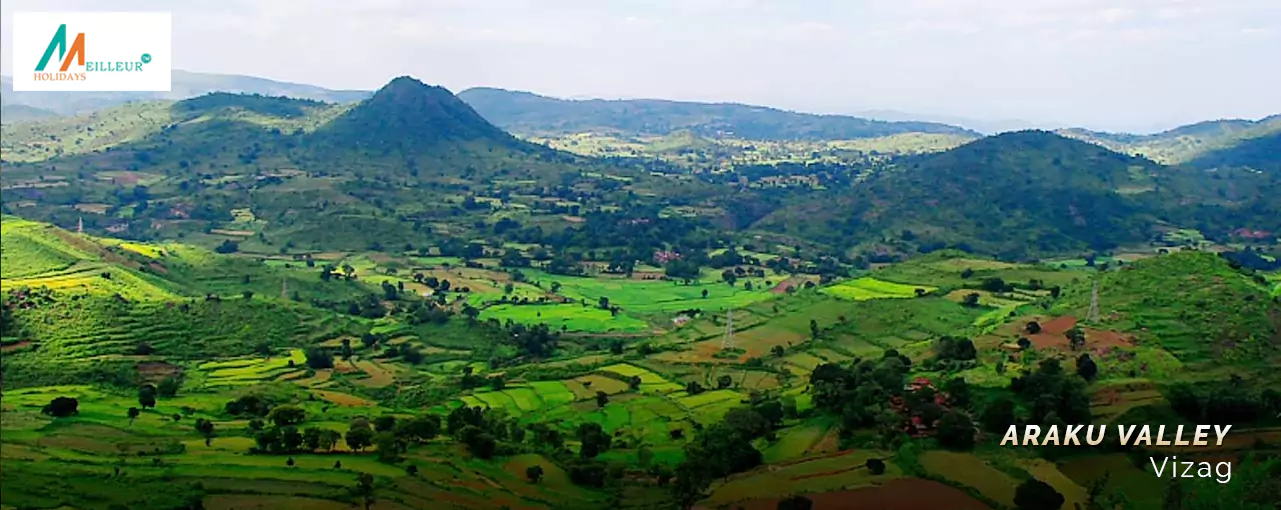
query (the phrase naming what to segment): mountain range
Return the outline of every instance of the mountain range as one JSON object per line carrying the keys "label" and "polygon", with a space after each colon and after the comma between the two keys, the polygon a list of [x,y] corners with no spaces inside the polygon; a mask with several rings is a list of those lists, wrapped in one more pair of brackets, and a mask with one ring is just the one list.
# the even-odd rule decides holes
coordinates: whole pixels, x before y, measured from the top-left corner
{"label": "mountain range", "polygon": [[[360,248],[394,239],[423,243],[438,232],[486,236],[488,206],[473,221],[466,200],[489,196],[505,204],[514,195],[542,198],[520,205],[531,211],[546,207],[545,200],[571,201],[584,207],[615,207],[617,203],[698,209],[703,221],[821,244],[836,250],[910,252],[954,245],[1014,259],[1111,248],[1150,241],[1165,231],[1191,227],[1223,240],[1238,232],[1281,232],[1279,173],[1260,170],[1275,167],[1276,136],[1266,134],[1275,121],[1209,123],[1150,139],[1094,134],[1089,143],[1046,131],[1023,131],[982,138],[947,151],[895,158],[863,169],[828,169],[834,186],[807,191],[758,185],[738,190],[720,185],[714,175],[691,178],[649,172],[645,165],[583,157],[521,140],[503,129],[504,122],[533,130],[630,129],[653,133],[676,129],[688,134],[732,128],[764,139],[878,135],[900,129],[953,129],[943,125],[888,123],[798,114],[741,105],[702,105],[670,102],[566,101],[490,89],[465,91],[461,95],[400,76],[363,101],[345,104],[259,95],[213,93],[179,101],[144,101],[78,117],[4,126],[4,211],[68,226],[85,219],[87,227],[143,237],[195,234],[242,220],[232,211],[251,211],[263,248],[282,242],[329,248]],[[1107,148],[1108,143],[1137,143],[1172,137],[1227,137],[1244,140],[1234,145],[1224,142],[1189,164],[1169,166]],[[106,212],[86,218],[81,203]],[[538,224],[543,233],[565,225]]]}

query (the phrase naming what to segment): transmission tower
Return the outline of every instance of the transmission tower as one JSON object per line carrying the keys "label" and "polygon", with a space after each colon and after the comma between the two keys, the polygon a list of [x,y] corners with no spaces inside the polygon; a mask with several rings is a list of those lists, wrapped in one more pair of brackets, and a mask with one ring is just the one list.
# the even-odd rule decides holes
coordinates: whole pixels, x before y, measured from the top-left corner
{"label": "transmission tower", "polygon": [[1098,278],[1096,278],[1093,283],[1091,299],[1091,303],[1087,318],[1087,322],[1096,323],[1100,320],[1099,299],[1099,294],[1100,282]]}
{"label": "transmission tower", "polygon": [[77,229],[77,233],[79,234],[83,234],[83,217],[81,216],[82,217],[78,217]]}
{"label": "transmission tower", "polygon": [[733,321],[733,311],[728,309],[726,319],[726,328],[721,349],[723,350],[736,348],[735,347]]}
{"label": "transmission tower", "polygon": [[287,300],[288,298],[287,287],[287,279],[282,279],[282,283],[281,298],[283,300]]}

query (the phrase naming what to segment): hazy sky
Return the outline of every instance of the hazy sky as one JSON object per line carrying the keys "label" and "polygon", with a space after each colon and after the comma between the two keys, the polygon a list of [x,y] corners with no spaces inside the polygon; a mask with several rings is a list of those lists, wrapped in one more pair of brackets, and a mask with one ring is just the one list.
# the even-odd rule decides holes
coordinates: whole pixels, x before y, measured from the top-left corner
{"label": "hazy sky", "polygon": [[95,10],[172,10],[176,68],[188,70],[252,75],[337,88],[372,89],[404,73],[457,91],[480,85],[525,90],[560,97],[643,97],[752,103],[806,111],[840,113],[882,109],[986,119],[1023,119],[1108,129],[1151,130],[1204,119],[1263,116],[1281,111],[1281,0],[431,0],[194,0],[173,1],[3,0],[3,72],[10,75],[11,12],[20,11]]}

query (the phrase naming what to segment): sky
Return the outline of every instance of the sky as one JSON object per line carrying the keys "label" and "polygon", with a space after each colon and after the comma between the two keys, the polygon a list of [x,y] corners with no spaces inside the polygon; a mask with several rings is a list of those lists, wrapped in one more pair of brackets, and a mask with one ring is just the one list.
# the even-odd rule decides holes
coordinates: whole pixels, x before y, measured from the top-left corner
{"label": "sky", "polygon": [[1281,110],[1281,0],[343,0],[192,0],[174,1],[6,0],[0,3],[1,71],[10,75],[11,13],[26,11],[172,11],[175,69],[249,75],[343,89],[375,89],[396,76],[409,75],[457,92],[473,86],[490,86],[572,98],[655,98],[749,103],[817,113],[854,113],[880,109],[909,112],[925,118],[1018,119],[1049,127],[1068,125],[1103,130],[1148,132],[1197,121],[1224,118],[1259,118]]}

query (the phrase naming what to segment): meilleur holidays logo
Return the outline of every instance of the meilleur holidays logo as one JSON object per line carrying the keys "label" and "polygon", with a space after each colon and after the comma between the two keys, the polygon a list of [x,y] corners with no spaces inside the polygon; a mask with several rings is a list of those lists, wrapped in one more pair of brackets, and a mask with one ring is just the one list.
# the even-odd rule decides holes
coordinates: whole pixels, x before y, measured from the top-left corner
{"label": "meilleur holidays logo", "polygon": [[171,17],[169,13],[97,12],[23,12],[14,14],[14,38],[11,57],[14,64],[13,88],[15,92],[32,91],[169,91],[171,87]]}
{"label": "meilleur holidays logo", "polygon": [[[1116,439],[1121,446],[1150,448],[1155,447],[1187,447],[1189,451],[1197,447],[1221,447],[1232,425],[1189,425],[1185,434],[1185,425],[1115,425]],[[1110,428],[1105,425],[1024,425],[1021,434],[1019,425],[1010,425],[1000,442],[1000,446],[1098,446],[1106,440]],[[1228,483],[1231,479],[1232,464],[1228,462],[1179,461],[1177,456],[1163,457],[1160,463],[1154,455],[1150,460],[1153,474],[1160,478],[1168,475],[1172,478],[1216,478],[1217,483]]]}

